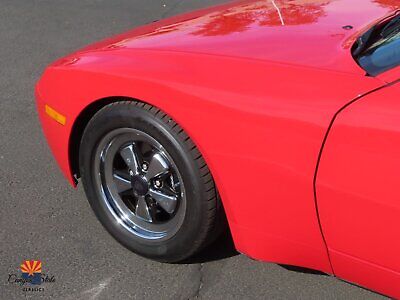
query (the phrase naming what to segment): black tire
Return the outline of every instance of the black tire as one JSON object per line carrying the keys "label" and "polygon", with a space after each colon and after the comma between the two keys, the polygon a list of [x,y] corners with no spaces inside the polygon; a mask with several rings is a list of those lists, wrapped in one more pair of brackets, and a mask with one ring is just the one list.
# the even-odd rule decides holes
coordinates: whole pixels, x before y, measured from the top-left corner
{"label": "black tire", "polygon": [[[123,101],[110,104],[98,111],[90,121],[84,131],[80,146],[79,157],[80,173],[86,194],[91,206],[97,217],[110,234],[118,241],[129,249],[138,254],[161,262],[178,262],[189,258],[216,239],[223,229],[225,222],[224,214],[212,176],[202,156],[195,145],[180,126],[164,113],[155,107],[136,101]],[[96,186],[94,176],[94,157],[95,151],[101,139],[110,132],[119,128],[133,128],[144,132],[159,142],[173,159],[182,177],[185,188],[186,198],[186,205],[184,218],[180,227],[175,234],[166,240],[150,240],[136,236],[116,222],[109,208],[104,203]]]}

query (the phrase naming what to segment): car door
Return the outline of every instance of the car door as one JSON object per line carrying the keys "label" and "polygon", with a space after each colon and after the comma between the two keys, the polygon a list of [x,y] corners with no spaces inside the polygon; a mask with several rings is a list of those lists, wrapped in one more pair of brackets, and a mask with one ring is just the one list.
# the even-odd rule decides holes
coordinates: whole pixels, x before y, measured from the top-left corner
{"label": "car door", "polygon": [[394,297],[400,297],[400,84],[395,82],[356,101],[338,113],[328,134],[322,153],[316,180],[316,190],[318,209],[321,226],[327,245],[332,265],[335,275],[352,282],[360,284]]}

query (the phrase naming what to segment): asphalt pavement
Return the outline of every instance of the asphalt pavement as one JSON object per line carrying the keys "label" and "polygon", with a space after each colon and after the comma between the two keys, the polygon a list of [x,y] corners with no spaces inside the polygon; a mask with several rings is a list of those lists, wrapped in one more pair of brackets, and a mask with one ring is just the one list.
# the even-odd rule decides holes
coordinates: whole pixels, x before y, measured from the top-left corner
{"label": "asphalt pavement", "polygon": [[[119,299],[123,298],[148,299],[379,299],[384,297],[329,276],[296,268],[290,268],[274,264],[254,261],[234,251],[231,240],[226,236],[187,264],[163,264],[142,258],[121,246],[104,230],[91,211],[81,186],[76,190],[70,187],[58,169],[42,134],[34,103],[34,85],[46,65],[57,58],[97,40],[161,18],[225,1],[193,0],[171,1],[141,0],[0,0],[0,220],[0,299],[40,298],[75,299]],[[37,259],[42,261],[42,272],[48,275],[50,281],[40,286],[44,291],[24,291],[22,286],[13,282],[13,274],[20,276],[19,266],[25,259]]]}

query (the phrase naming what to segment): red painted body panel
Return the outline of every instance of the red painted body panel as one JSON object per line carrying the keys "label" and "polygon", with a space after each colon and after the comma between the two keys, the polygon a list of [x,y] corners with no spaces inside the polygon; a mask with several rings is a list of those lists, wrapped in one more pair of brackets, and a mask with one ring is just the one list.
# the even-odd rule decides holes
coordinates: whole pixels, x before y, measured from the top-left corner
{"label": "red painted body panel", "polygon": [[[369,0],[360,5],[358,0],[296,0],[292,1],[274,0],[260,1],[241,1],[235,5],[225,5],[218,9],[211,9],[199,16],[185,15],[170,22],[155,23],[142,27],[89,47],[85,51],[121,49],[149,49],[161,51],[173,51],[219,55],[267,61],[363,74],[365,73],[355,64],[353,58],[349,54],[349,48],[362,29],[391,12],[391,8],[380,6]],[[354,30],[343,30],[344,25],[352,25]]]}
{"label": "red painted body panel", "polygon": [[[272,1],[243,1],[181,16],[143,27],[88,47],[54,63],[46,70],[36,89],[39,113],[47,139],[57,161],[66,177],[73,183],[68,151],[72,126],[79,115],[86,107],[97,100],[113,96],[120,96],[138,99],[162,109],[186,130],[201,151],[214,177],[220,193],[237,249],[257,259],[312,268],[333,274],[324,238],[321,233],[315,204],[313,180],[321,146],[330,123],[337,111],[352,100],[385,84],[385,79],[367,77],[351,57],[350,48],[354,40],[367,26],[391,13],[394,7],[382,5],[383,0],[366,0],[361,8],[356,0],[297,0],[284,2]],[[66,116],[66,126],[59,124],[44,114],[44,103]],[[347,32],[341,27],[349,24],[355,27]]]}
{"label": "red painted body panel", "polygon": [[329,133],[323,152],[317,179],[317,198],[322,227],[331,256],[335,274],[357,283],[367,286],[400,299],[400,260],[398,256],[400,252],[400,196],[399,181],[400,159],[400,84],[394,84],[369,95],[351,105],[339,114]]}
{"label": "red painted body panel", "polygon": [[[67,116],[67,125],[63,127],[46,117],[44,123],[49,142],[62,168],[68,175],[69,169],[67,153],[71,122],[81,110],[95,99],[116,95],[133,97],[155,105],[173,117],[188,133],[199,147],[214,176],[221,194],[238,248],[256,258],[308,266],[330,272],[325,247],[319,230],[313,195],[313,178],[319,152],[325,132],[333,115],[339,108],[362,92],[382,85],[377,80],[360,76],[295,67],[283,66],[246,60],[200,55],[155,53],[140,50],[129,53],[129,57],[101,54],[102,61],[95,64],[85,62],[96,61],[96,57],[83,57],[74,67],[48,69],[38,87],[43,99],[58,99],[49,103],[53,107]],[[238,179],[238,170],[247,169],[251,176]],[[109,71],[105,75],[89,68],[100,66]],[[122,67],[128,62],[134,63],[135,67],[128,71]],[[254,177],[260,178],[260,188],[248,188],[255,184]],[[209,73],[209,65],[220,67]],[[341,90],[335,87],[340,82]],[[259,239],[252,238],[254,233]]]}

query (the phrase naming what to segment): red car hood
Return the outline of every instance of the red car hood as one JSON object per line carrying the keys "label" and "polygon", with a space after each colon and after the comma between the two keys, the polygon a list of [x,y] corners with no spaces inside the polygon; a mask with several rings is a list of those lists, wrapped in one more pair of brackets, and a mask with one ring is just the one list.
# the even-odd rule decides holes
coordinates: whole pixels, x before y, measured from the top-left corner
{"label": "red car hood", "polygon": [[362,71],[352,59],[350,49],[356,37],[368,26],[391,13],[397,8],[397,0],[265,0],[261,1],[241,1],[190,13],[146,25],[112,38],[85,48],[81,52],[118,50],[145,49],[164,51],[174,51],[226,56],[240,58],[261,60],[279,63],[292,64],[336,71],[354,73],[362,73]]}

